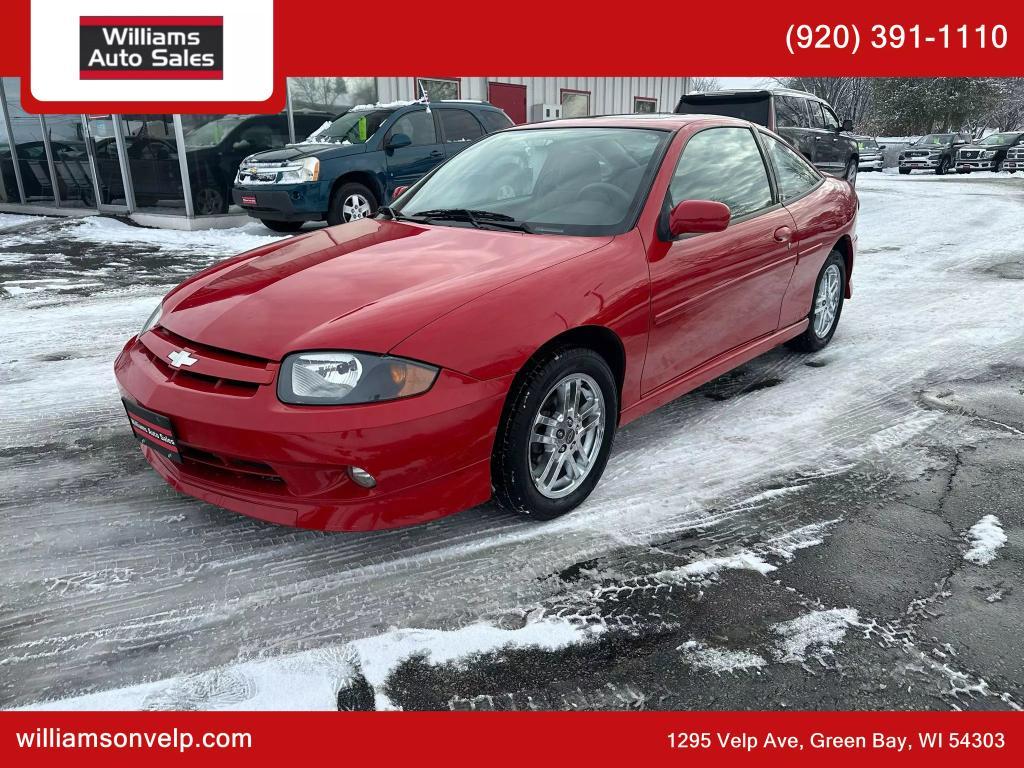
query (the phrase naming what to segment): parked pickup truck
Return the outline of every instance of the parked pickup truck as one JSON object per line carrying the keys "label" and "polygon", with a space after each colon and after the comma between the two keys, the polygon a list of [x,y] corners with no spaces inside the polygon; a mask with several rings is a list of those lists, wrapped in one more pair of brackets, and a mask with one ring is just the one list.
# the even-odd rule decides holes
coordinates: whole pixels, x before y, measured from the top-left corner
{"label": "parked pickup truck", "polygon": [[977,142],[960,148],[956,161],[956,169],[958,173],[967,173],[984,170],[999,172],[1007,169],[1005,163],[1009,150],[1019,147],[1024,143],[1024,132],[1002,132],[992,134]]}
{"label": "parked pickup truck", "polygon": [[509,127],[514,124],[502,110],[486,102],[442,101],[429,103],[409,102],[356,107],[332,122],[326,122],[303,142],[282,149],[251,155],[240,162],[233,191],[234,202],[275,232],[296,232],[305,222],[325,220],[332,225],[372,216],[380,205],[390,200],[396,188],[410,186],[443,161],[460,151],[482,136]]}
{"label": "parked pickup truck", "polygon": [[969,141],[965,136],[953,133],[935,133],[925,135],[906,147],[898,156],[898,171],[905,176],[915,170],[925,170],[942,176],[951,170],[955,164],[957,150]]}

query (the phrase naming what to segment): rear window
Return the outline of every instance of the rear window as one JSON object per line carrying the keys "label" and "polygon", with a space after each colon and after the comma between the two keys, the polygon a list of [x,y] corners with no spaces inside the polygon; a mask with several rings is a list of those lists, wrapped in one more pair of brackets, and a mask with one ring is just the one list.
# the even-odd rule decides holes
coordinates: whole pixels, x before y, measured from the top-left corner
{"label": "rear window", "polygon": [[770,98],[767,94],[751,96],[733,95],[723,96],[696,94],[682,96],[675,110],[677,114],[708,114],[732,117],[747,120],[767,127],[769,122],[769,108]]}

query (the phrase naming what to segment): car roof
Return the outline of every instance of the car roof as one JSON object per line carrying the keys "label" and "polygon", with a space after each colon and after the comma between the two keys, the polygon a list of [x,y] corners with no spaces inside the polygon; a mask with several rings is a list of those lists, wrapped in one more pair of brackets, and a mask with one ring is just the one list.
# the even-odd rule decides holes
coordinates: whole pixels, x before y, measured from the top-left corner
{"label": "car roof", "polygon": [[650,128],[675,131],[694,123],[712,122],[717,125],[733,125],[751,127],[752,123],[741,119],[717,115],[661,113],[643,113],[641,114],[628,114],[565,118],[535,123],[531,123],[515,126],[506,130],[547,129],[574,127],[609,127]]}
{"label": "car roof", "polygon": [[796,89],[786,88],[778,88],[720,89],[719,90],[695,92],[686,94],[681,98],[689,96],[762,96],[785,95],[796,96],[824,102],[824,100],[812,93]]}

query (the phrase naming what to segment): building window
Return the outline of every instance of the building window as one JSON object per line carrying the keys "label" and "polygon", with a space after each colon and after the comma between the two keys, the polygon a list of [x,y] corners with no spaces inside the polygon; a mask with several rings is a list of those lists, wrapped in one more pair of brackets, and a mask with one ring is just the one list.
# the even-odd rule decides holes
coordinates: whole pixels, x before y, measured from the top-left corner
{"label": "building window", "polygon": [[425,91],[430,101],[436,101],[448,99],[460,99],[460,80],[452,78],[416,78],[416,96],[421,97]]}
{"label": "building window", "polygon": [[657,110],[657,100],[649,97],[634,97],[634,113],[641,114],[646,114],[655,113]]}
{"label": "building window", "polygon": [[560,100],[563,118],[584,117],[590,115],[590,99],[591,95],[589,91],[582,91],[566,89],[561,89],[560,94]]}

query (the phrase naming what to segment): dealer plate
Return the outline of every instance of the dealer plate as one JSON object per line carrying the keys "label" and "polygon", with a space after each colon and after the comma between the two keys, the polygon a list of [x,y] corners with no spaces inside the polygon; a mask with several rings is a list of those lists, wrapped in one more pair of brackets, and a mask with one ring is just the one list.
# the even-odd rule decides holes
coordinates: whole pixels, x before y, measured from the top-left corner
{"label": "dealer plate", "polygon": [[142,444],[152,448],[173,461],[180,463],[181,459],[172,424],[169,418],[149,410],[137,404],[122,399],[133,432]]}

